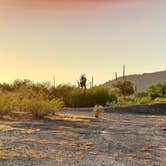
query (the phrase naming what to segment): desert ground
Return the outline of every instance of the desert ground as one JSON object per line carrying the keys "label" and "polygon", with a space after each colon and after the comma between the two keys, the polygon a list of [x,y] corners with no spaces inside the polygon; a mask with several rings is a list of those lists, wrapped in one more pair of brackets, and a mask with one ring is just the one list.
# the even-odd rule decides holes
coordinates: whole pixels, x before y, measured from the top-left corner
{"label": "desert ground", "polygon": [[11,119],[0,120],[0,166],[111,166],[166,166],[166,116],[162,115],[155,115],[111,112],[111,109],[105,111],[99,119],[95,119],[91,109],[66,109],[59,112],[54,116],[38,121],[26,119],[21,120]]}

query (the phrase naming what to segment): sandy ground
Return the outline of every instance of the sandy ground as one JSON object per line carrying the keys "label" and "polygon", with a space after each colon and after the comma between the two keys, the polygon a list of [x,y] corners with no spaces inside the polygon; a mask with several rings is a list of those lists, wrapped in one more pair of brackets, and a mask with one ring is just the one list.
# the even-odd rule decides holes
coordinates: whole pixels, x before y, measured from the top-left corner
{"label": "sandy ground", "polygon": [[71,111],[67,110],[59,113],[50,119],[46,119],[42,121],[18,121],[0,120],[0,166],[111,166],[166,166],[166,116],[141,115],[135,114],[104,113],[101,119],[98,120],[94,119],[92,113],[85,111]]}

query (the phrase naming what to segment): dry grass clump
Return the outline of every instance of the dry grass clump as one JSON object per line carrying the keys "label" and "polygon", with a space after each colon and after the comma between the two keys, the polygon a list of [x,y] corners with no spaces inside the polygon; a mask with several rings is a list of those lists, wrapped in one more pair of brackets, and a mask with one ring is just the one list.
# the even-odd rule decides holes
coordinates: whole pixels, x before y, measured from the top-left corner
{"label": "dry grass clump", "polygon": [[44,116],[52,115],[62,107],[63,107],[64,104],[62,100],[60,99],[53,99],[49,100],[47,99],[37,98],[31,97],[33,98],[29,98],[26,96],[22,97],[19,93],[4,93],[0,92],[0,118],[2,118],[7,115],[10,114],[12,115],[12,113],[17,112],[25,112],[30,114],[36,119],[40,119],[46,117]]}
{"label": "dry grass clump", "polygon": [[61,100],[55,99],[50,101],[44,100],[30,99],[32,100],[25,100],[24,103],[24,110],[25,110],[31,114],[35,119],[41,119],[45,117],[45,116],[52,115],[56,112],[62,107],[63,107],[63,102]]}
{"label": "dry grass clump", "polygon": [[10,100],[8,97],[2,94],[0,94],[0,117],[4,117],[2,116],[9,114],[11,109]]}
{"label": "dry grass clump", "polygon": [[94,114],[95,118],[99,118],[101,115],[101,114],[104,110],[103,106],[99,105],[95,105],[95,107],[93,109]]}
{"label": "dry grass clump", "polygon": [[73,89],[69,95],[65,100],[66,100],[66,106],[69,107],[76,107],[74,108],[81,107],[94,107],[96,105],[102,105],[104,106],[108,103],[106,102],[111,102],[111,103],[115,101],[116,100],[115,96],[112,95],[112,93],[110,93],[110,90],[102,87],[94,87],[84,90],[86,89],[81,89],[77,88]]}

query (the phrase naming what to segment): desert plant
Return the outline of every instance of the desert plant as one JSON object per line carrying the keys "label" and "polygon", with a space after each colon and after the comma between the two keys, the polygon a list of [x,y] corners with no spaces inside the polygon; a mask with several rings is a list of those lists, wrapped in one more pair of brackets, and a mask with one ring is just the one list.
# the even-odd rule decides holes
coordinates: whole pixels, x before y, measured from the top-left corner
{"label": "desert plant", "polygon": [[66,100],[66,105],[70,107],[92,107],[96,105],[106,105],[107,101],[109,101],[110,99],[111,103],[113,99],[114,100],[113,96],[111,96],[108,89],[101,87],[95,87],[93,88],[87,89],[83,89],[77,88],[73,89],[68,98],[68,100]]}
{"label": "desert plant", "polygon": [[109,93],[109,90],[105,88],[101,87],[97,87],[90,89],[91,90],[90,93],[92,93],[93,106],[96,105],[104,105],[102,106],[106,105],[107,101],[109,101],[109,97],[111,97]]}
{"label": "desert plant", "polygon": [[155,99],[155,102],[158,103],[166,103],[166,98],[163,98],[159,97]]}
{"label": "desert plant", "polygon": [[4,84],[0,84],[0,90],[4,92],[10,91],[8,92],[13,91],[13,89],[12,85],[11,85],[7,83],[2,83]]}
{"label": "desert plant", "polygon": [[132,82],[128,81],[118,81],[113,84],[113,88],[115,88],[119,89],[120,93],[124,96],[128,96],[134,94],[134,86]]}
{"label": "desert plant", "polygon": [[11,110],[11,107],[9,98],[8,98],[4,95],[1,94],[0,97],[0,117],[4,117],[2,116],[9,114]]}
{"label": "desert plant", "polygon": [[60,84],[62,85],[58,85],[57,87],[51,87],[49,90],[49,99],[58,98],[62,99],[64,102],[64,103],[68,103],[68,99],[69,99],[71,94],[74,89],[78,89],[77,88],[71,85],[65,84]]}
{"label": "desert plant", "polygon": [[87,96],[87,91],[84,90],[86,89],[82,89],[76,88],[77,89],[73,89],[68,98],[68,100],[66,100],[66,102],[67,106],[72,107],[82,107],[86,106],[84,105],[89,106],[89,103],[87,103],[92,101],[88,100],[88,102],[87,102],[88,94]]}
{"label": "desert plant", "polygon": [[148,96],[146,97],[137,98],[136,100],[137,104],[148,104],[152,102],[151,97]]}
{"label": "desert plant", "polygon": [[119,93],[114,89],[110,89],[109,92],[109,96],[108,103],[112,104],[116,104],[118,101]]}
{"label": "desert plant", "polygon": [[149,96],[147,92],[141,92],[137,93],[134,95],[136,99],[137,98],[148,97]]}
{"label": "desert plant", "polygon": [[133,96],[129,96],[125,97],[123,96],[119,96],[117,99],[117,103],[116,101],[115,105],[122,106],[131,105],[135,104],[135,101]]}
{"label": "desert plant", "polygon": [[166,97],[166,84],[160,83],[155,84],[157,85],[151,85],[147,90],[147,92],[151,98],[153,100],[159,97]]}
{"label": "desert plant", "polygon": [[35,119],[41,119],[45,117],[46,116],[51,115],[55,113],[57,111],[62,107],[63,107],[63,102],[60,100],[54,100],[56,99],[49,101],[43,100],[29,99],[28,99],[23,101],[24,110],[27,110],[25,111],[30,112]]}

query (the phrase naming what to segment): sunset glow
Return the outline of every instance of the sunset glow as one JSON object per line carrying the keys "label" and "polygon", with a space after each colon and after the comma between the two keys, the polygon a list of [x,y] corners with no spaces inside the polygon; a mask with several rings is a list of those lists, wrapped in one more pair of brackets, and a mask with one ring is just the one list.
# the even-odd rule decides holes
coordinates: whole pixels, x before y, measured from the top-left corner
{"label": "sunset glow", "polygon": [[166,24],[165,20],[166,10],[166,0],[74,0],[0,0],[0,70],[1,82],[10,82],[18,78],[26,78],[38,81],[51,81],[54,75],[57,84],[67,82],[75,83],[80,74],[85,73],[90,78],[93,74],[97,85],[113,78],[116,70],[120,76],[122,73],[122,65],[126,64],[127,70],[127,74],[149,72],[165,70],[166,50],[165,44],[166,40]]}

